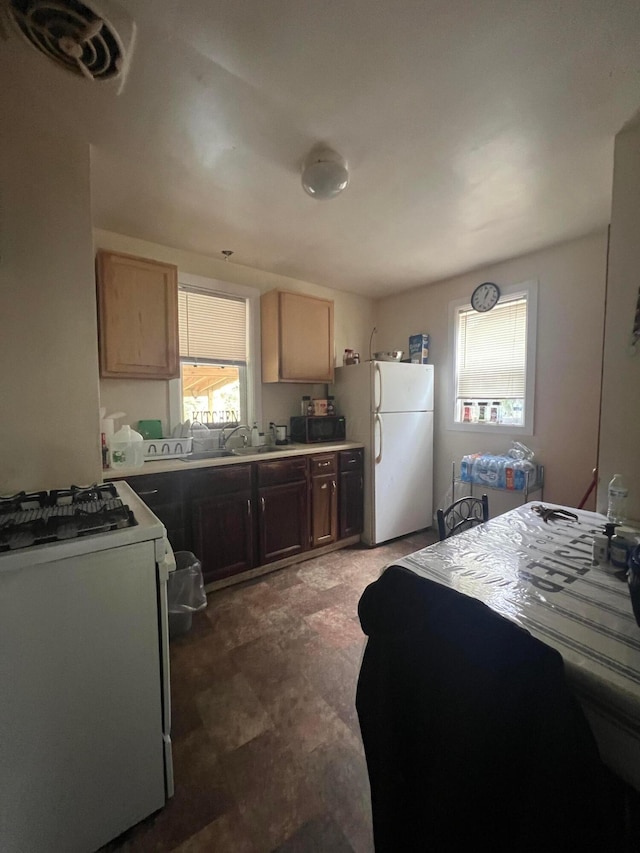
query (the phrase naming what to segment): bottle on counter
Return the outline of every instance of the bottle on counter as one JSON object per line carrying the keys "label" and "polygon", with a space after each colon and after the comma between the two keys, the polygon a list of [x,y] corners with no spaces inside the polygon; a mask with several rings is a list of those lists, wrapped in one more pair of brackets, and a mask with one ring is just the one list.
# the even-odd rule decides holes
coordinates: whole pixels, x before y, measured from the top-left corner
{"label": "bottle on counter", "polygon": [[609,555],[610,537],[604,534],[596,534],[593,539],[592,548],[592,561],[594,566],[606,567],[609,561]]}
{"label": "bottle on counter", "polygon": [[258,427],[255,421],[251,431],[251,446],[256,447],[260,445],[260,435]]}
{"label": "bottle on counter", "polygon": [[304,395],[301,399],[301,415],[305,416],[309,414],[309,408],[311,401],[310,395]]}
{"label": "bottle on counter", "polygon": [[345,349],[343,357],[343,366],[349,365],[354,363],[353,359],[354,351],[351,349]]}
{"label": "bottle on counter", "polygon": [[109,452],[107,444],[106,435],[103,431],[101,434],[101,442],[102,464],[103,470],[107,470],[109,467]]}
{"label": "bottle on counter", "polygon": [[334,400],[334,396],[328,396],[327,399],[327,412],[326,412],[328,416],[334,416],[336,413],[336,409]]}
{"label": "bottle on counter", "polygon": [[620,524],[624,522],[626,517],[626,501],[628,494],[628,490],[624,484],[621,474],[615,474],[609,483],[608,488],[608,501],[607,518],[609,522]]}
{"label": "bottle on counter", "polygon": [[120,429],[111,436],[109,445],[111,464],[111,468],[133,468],[142,467],[144,463],[144,442],[141,434],[132,429],[129,425],[123,425]]}

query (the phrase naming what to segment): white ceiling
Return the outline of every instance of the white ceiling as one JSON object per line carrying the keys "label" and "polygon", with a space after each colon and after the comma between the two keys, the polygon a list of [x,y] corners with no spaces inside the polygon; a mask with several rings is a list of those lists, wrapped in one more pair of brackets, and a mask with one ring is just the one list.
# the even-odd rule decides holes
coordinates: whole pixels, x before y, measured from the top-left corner
{"label": "white ceiling", "polygon": [[[95,226],[222,258],[221,249],[233,249],[233,262],[375,297],[416,286],[583,234],[605,225],[609,218],[614,135],[640,107],[640,4],[635,0],[447,0],[245,0],[241,2],[121,0],[137,22],[137,39],[124,89],[118,96],[115,84],[89,83],[60,69],[13,36],[6,44],[12,74],[21,74],[32,109],[91,141]],[[300,186],[300,166],[309,149],[318,142],[329,143],[349,161],[352,182],[341,196],[323,203],[310,198]]]}

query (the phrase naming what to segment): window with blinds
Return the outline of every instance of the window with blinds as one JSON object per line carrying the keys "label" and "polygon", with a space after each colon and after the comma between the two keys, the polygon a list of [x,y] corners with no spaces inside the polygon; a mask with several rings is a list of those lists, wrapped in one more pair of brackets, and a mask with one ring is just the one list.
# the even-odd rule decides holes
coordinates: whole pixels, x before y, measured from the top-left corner
{"label": "window with blinds", "polygon": [[185,288],[180,290],[178,295],[180,356],[192,360],[230,364],[246,364],[247,354],[247,308],[245,299],[232,297]]}
{"label": "window with blinds", "polygon": [[181,287],[178,296],[179,322],[179,347],[181,366],[183,418],[202,423],[213,428],[246,421],[247,391],[247,299],[186,287]]}
{"label": "window with blinds", "polygon": [[520,294],[515,298],[503,300],[489,312],[480,313],[466,306],[457,309],[456,321],[455,388],[456,421],[463,423],[492,423],[519,426],[524,424],[527,381],[528,297]]}

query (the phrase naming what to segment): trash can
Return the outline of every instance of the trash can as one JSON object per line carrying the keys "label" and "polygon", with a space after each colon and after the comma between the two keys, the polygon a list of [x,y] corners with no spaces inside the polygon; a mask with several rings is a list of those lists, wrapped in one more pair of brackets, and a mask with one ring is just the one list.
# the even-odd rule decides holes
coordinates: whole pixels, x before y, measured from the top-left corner
{"label": "trash can", "polygon": [[167,592],[168,600],[169,634],[170,638],[186,633],[191,629],[193,612],[201,610],[207,606],[207,602],[200,562],[193,553],[185,551],[177,551],[174,555],[176,562],[176,569],[169,574]]}

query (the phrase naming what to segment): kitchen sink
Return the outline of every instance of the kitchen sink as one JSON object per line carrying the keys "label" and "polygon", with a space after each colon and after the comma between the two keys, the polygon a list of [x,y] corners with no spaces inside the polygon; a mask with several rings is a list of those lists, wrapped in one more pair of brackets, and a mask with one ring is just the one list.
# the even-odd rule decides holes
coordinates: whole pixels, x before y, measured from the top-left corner
{"label": "kitchen sink", "polygon": [[251,447],[242,447],[236,448],[232,451],[233,455],[237,455],[241,456],[250,455],[262,454],[282,451],[282,447],[270,445],[261,445],[263,446]]}
{"label": "kitchen sink", "polygon": [[194,452],[185,457],[181,457],[185,462],[219,458],[226,457],[231,457],[235,455],[233,451],[229,450],[209,450],[203,451]]}

